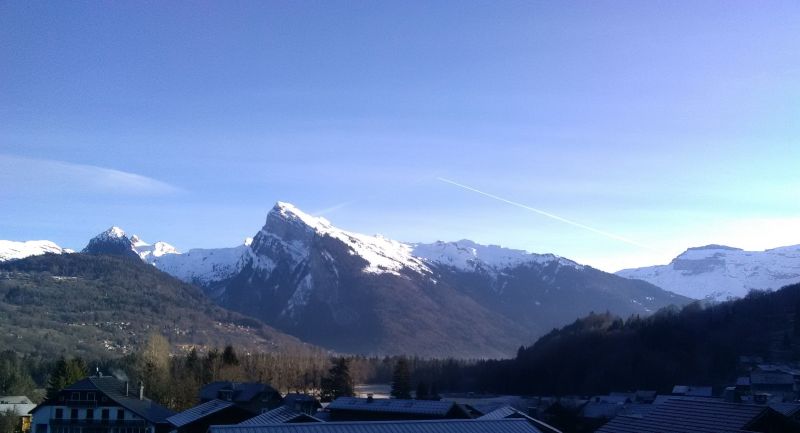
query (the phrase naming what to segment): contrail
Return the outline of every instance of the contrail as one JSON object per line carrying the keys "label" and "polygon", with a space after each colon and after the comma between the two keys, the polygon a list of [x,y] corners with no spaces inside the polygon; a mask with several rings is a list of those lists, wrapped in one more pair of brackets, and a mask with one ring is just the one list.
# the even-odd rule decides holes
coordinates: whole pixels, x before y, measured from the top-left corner
{"label": "contrail", "polygon": [[559,216],[548,212],[500,197],[477,189],[442,177],[437,177],[437,180],[456,186],[511,205],[527,210],[564,223],[590,231],[603,236],[653,251],[656,251],[648,246],[622,236],[588,226]]}

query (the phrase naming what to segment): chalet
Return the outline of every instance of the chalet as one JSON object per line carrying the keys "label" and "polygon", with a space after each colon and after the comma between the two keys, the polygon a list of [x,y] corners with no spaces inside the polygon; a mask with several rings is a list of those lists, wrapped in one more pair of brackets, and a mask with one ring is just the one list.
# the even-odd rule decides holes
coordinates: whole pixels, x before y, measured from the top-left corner
{"label": "chalet", "polygon": [[166,419],[175,413],[144,397],[144,387],[140,385],[137,389],[131,389],[127,383],[108,376],[97,376],[83,379],[67,387],[31,410],[33,433],[157,433],[168,432],[173,427]]}
{"label": "chalet", "polygon": [[0,396],[0,414],[12,413],[19,416],[19,425],[16,427],[22,432],[28,432],[31,428],[31,417],[28,413],[37,406],[26,396]]}
{"label": "chalet", "polygon": [[500,419],[496,420],[425,420],[391,421],[349,422],[325,422],[319,423],[285,424],[220,426],[213,426],[209,429],[209,433],[457,433],[543,433],[524,419]]}
{"label": "chalet", "polygon": [[326,409],[329,413],[331,421],[369,421],[447,419],[470,419],[469,415],[463,407],[455,402],[447,401],[413,400],[409,399],[384,399],[348,397],[340,397],[329,404]]}
{"label": "chalet", "polygon": [[636,416],[621,415],[614,418],[599,429],[596,433],[710,433],[733,432],[785,433],[800,431],[800,425],[782,414],[764,405],[730,403],[719,399],[674,397],[654,406],[652,410],[642,415]]}
{"label": "chalet", "polygon": [[[289,406],[281,406],[281,407],[271,410],[262,414],[239,423],[239,425],[253,425],[276,424],[289,423],[322,422],[322,420],[306,413],[301,412]],[[219,423],[222,424],[229,424],[227,423]]]}
{"label": "chalet", "polygon": [[215,399],[191,408],[167,418],[174,428],[177,433],[206,433],[210,425],[221,424],[236,424],[252,417],[252,413],[238,406],[232,402]]}
{"label": "chalet", "polygon": [[283,405],[283,399],[278,391],[266,384],[260,383],[241,383],[225,381],[217,381],[204,386],[200,392],[200,400],[202,404],[216,399],[231,402],[237,406],[250,412],[251,414],[256,415],[276,408]]}
{"label": "chalet", "polygon": [[780,401],[792,401],[798,397],[798,382],[800,382],[800,374],[795,370],[774,366],[760,365],[751,372],[750,377],[750,389],[753,394],[768,394]]}

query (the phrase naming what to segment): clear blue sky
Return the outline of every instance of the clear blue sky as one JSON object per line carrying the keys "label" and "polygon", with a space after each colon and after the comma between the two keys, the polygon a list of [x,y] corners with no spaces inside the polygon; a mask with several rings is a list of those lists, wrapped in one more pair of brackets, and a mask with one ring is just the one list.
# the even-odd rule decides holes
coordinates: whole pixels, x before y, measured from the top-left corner
{"label": "clear blue sky", "polygon": [[[411,241],[470,239],[540,252],[551,252],[608,270],[665,262],[689,246],[714,242],[749,248],[764,248],[800,242],[800,2],[705,1],[465,2],[269,1],[163,2],[1,1],[0,10],[0,240],[50,239],[65,247],[82,248],[89,237],[115,224],[150,241],[165,240],[181,249],[235,245],[257,231],[275,200],[289,201],[344,228]],[[637,246],[438,181],[443,177],[647,246]]]}

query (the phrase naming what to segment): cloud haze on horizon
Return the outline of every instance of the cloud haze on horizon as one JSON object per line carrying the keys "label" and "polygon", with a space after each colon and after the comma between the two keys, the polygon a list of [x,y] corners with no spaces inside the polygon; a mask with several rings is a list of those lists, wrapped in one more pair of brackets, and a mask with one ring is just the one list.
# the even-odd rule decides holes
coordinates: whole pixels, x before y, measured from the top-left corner
{"label": "cloud haze on horizon", "polygon": [[[664,263],[690,246],[716,243],[756,250],[800,243],[800,122],[799,3],[712,1],[681,4],[629,1],[603,1],[587,3],[539,2],[299,3],[285,2],[108,4],[8,2],[0,11],[0,183],[0,239],[46,239],[79,250],[91,236],[115,224],[149,241],[164,240],[181,248],[234,246],[262,227],[266,213],[278,199],[323,216],[344,229],[418,242],[463,239],[564,256],[605,270]],[[653,252],[441,183],[440,176],[651,247]]]}

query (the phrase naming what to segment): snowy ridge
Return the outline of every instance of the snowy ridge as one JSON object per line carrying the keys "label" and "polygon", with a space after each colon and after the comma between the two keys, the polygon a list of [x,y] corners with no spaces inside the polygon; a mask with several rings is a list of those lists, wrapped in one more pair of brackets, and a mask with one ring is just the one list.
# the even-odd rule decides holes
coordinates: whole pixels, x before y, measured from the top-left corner
{"label": "snowy ridge", "polygon": [[621,270],[616,275],[634,279],[640,279],[676,293],[696,299],[707,299],[719,301],[745,296],[750,290],[778,289],[784,286],[800,282],[800,245],[782,247],[761,251],[749,251],[718,245],[710,245],[703,247],[690,248],[667,265]]}
{"label": "snowy ridge", "polygon": [[[324,218],[311,216],[303,212],[293,205],[285,202],[278,202],[272,210],[288,221],[301,224],[321,236],[330,236],[343,242],[350,248],[351,254],[359,256],[368,262],[363,272],[374,273],[382,273],[386,272],[396,274],[405,268],[421,273],[427,273],[431,272],[424,262],[412,254],[413,246],[389,239],[379,235],[372,236],[349,232],[337,228]],[[304,246],[300,244],[294,244],[292,250],[302,253]],[[265,232],[262,228],[262,234],[267,235],[273,234]]]}
{"label": "snowy ridge", "polygon": [[130,239],[134,250],[146,263],[152,264],[159,258],[168,254],[180,254],[174,246],[162,241],[157,242],[151,245],[140,239],[137,235],[133,235]]}
{"label": "snowy ridge", "polygon": [[466,239],[454,242],[439,241],[429,244],[413,244],[413,255],[427,262],[446,266],[450,266],[463,271],[474,271],[483,270],[493,272],[530,263],[546,264],[554,262],[560,265],[569,266],[581,269],[581,265],[564,258],[550,254],[536,254],[525,251],[506,248],[495,245],[482,245]]}
{"label": "snowy ridge", "polygon": [[182,254],[168,254],[157,257],[152,263],[162,271],[170,274],[184,281],[204,285],[219,281],[225,280],[240,270],[253,253],[248,245],[242,245],[232,248],[204,249],[194,249]]}
{"label": "snowy ridge", "polygon": [[18,259],[50,253],[55,254],[59,254],[71,252],[71,250],[66,250],[51,241],[45,240],[36,240],[20,242],[5,240],[0,240],[0,262],[5,261]]}

